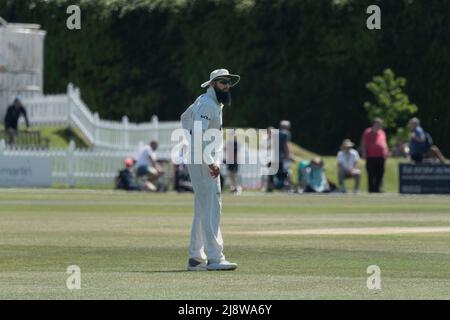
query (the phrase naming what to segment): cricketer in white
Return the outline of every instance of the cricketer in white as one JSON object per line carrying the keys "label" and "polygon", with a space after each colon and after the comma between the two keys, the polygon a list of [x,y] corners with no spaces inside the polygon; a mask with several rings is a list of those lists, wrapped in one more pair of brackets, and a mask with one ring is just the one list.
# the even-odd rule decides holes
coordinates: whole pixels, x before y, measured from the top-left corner
{"label": "cricketer in white", "polygon": [[[205,139],[194,139],[190,138],[190,154],[194,156],[194,161],[189,161],[188,168],[194,192],[194,214],[189,252],[188,270],[193,271],[218,270],[234,270],[238,265],[227,261],[223,253],[223,239],[220,229],[221,207],[221,198],[220,171],[219,167],[221,160],[220,153],[207,153],[204,159],[203,152],[207,145]],[[208,87],[206,93],[200,96],[196,100],[181,116],[182,126],[193,136],[201,134],[210,129],[222,130],[222,106],[231,104],[230,88],[239,82],[240,77],[229,73],[227,69],[219,69],[211,72],[209,81],[202,84],[203,88]],[[195,146],[195,141],[202,141],[202,147]],[[222,141],[215,141],[215,145],[223,146]],[[196,131],[200,122],[201,132]],[[197,161],[199,155],[202,161]],[[220,146],[217,150],[223,150]],[[223,136],[219,135],[221,140]]]}

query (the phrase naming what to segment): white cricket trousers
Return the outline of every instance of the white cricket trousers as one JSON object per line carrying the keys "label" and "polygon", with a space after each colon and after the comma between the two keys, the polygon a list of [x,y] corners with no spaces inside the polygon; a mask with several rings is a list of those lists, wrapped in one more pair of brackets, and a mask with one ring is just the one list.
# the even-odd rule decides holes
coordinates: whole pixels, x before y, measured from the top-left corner
{"label": "white cricket trousers", "polygon": [[225,259],[223,252],[223,241],[220,229],[221,207],[221,194],[220,177],[213,178],[210,174],[207,164],[189,164],[188,168],[194,192],[195,203],[194,206],[194,216],[192,225],[190,246],[189,251],[189,258],[205,261],[207,260],[220,261]]}

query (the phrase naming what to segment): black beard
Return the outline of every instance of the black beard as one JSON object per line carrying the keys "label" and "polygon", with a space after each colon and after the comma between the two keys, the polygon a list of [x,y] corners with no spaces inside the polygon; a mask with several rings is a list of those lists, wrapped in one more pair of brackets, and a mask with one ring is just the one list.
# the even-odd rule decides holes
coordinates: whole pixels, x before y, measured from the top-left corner
{"label": "black beard", "polygon": [[216,88],[214,88],[216,94],[217,100],[220,102],[218,103],[222,103],[226,106],[230,106],[232,101],[231,94],[231,92],[230,91],[226,92],[220,90]]}

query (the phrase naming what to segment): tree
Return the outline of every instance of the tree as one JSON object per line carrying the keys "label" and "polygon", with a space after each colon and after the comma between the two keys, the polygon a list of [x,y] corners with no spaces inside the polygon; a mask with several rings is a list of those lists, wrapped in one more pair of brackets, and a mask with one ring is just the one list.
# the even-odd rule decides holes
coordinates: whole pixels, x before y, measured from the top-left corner
{"label": "tree", "polygon": [[403,127],[408,119],[418,111],[418,107],[414,104],[411,103],[407,94],[403,92],[403,89],[406,85],[406,79],[401,77],[396,78],[394,72],[390,69],[384,70],[382,75],[374,77],[371,82],[367,83],[366,88],[374,95],[374,102],[367,101],[363,104],[368,113],[369,120],[371,121],[375,118],[380,118],[384,120],[384,124],[387,131],[393,133],[395,132],[394,138],[405,139],[407,134]]}

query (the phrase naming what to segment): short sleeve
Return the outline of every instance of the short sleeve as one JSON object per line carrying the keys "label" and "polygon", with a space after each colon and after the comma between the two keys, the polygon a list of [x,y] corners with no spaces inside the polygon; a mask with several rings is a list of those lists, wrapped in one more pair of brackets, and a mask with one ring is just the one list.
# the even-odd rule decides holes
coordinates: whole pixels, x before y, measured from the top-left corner
{"label": "short sleeve", "polygon": [[342,156],[342,151],[339,151],[337,155],[337,161],[338,163],[342,163],[342,159],[343,161]]}
{"label": "short sleeve", "polygon": [[360,160],[360,158],[359,154],[357,150],[353,150],[354,157],[355,161],[356,162]]}
{"label": "short sleeve", "polygon": [[417,138],[421,140],[424,140],[425,138],[425,134],[423,130],[423,129],[418,127],[418,128],[415,129],[415,133]]}

